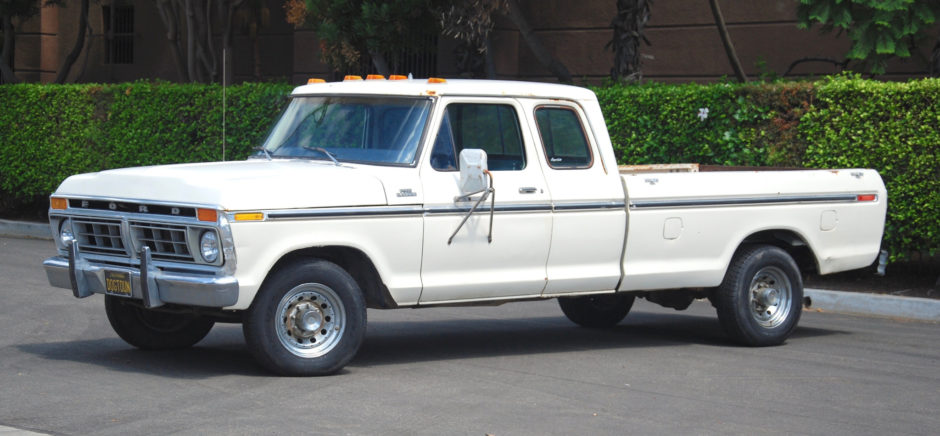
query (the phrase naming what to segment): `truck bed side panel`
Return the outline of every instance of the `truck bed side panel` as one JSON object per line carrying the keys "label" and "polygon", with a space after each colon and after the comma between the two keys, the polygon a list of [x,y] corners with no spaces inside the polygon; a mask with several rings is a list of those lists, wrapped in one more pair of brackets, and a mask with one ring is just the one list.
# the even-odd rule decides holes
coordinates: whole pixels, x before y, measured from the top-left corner
{"label": "truck bed side panel", "polygon": [[[870,170],[817,170],[812,171],[760,172],[666,173],[622,175],[628,194],[628,230],[624,260],[624,277],[619,290],[642,290],[717,286],[721,281],[735,251],[746,237],[761,231],[777,230],[795,233],[814,253],[819,272],[823,274],[864,267],[872,263],[879,252],[888,195],[877,172]],[[859,195],[871,195],[875,198],[861,197],[864,201],[859,201]]]}

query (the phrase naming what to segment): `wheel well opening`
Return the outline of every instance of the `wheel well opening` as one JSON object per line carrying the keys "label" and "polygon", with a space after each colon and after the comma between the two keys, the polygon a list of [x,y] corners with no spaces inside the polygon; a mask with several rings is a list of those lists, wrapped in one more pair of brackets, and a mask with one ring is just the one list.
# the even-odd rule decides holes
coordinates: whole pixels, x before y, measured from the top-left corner
{"label": "wheel well opening", "polygon": [[367,303],[367,307],[385,309],[397,307],[374,265],[365,253],[355,248],[339,246],[325,246],[323,247],[313,247],[297,250],[284,255],[273,267],[269,275],[285,264],[300,258],[314,258],[326,260],[338,265],[351,275],[363,292]]}
{"label": "wheel well opening", "polygon": [[767,244],[776,246],[786,251],[794,260],[802,272],[806,274],[813,274],[817,273],[818,269],[817,259],[811,248],[799,234],[789,230],[767,230],[755,233],[745,238],[739,246],[738,251],[745,245],[760,244]]}

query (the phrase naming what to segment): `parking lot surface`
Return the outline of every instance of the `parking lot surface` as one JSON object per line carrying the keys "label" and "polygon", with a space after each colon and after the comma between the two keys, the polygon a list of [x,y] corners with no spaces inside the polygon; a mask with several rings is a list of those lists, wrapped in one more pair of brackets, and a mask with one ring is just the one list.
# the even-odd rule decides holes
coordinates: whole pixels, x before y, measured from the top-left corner
{"label": "parking lot surface", "polygon": [[940,324],[804,312],[799,328],[785,346],[749,349],[728,343],[708,302],[698,302],[683,313],[639,301],[623,324],[606,330],[581,329],[565,319],[554,300],[489,307],[370,310],[367,338],[358,356],[339,375],[321,378],[283,378],[270,375],[251,359],[238,325],[217,325],[205,340],[190,350],[143,352],[126,345],[110,330],[100,295],[76,301],[68,290],[49,287],[40,263],[55,251],[50,241],[0,237],[0,425],[50,434],[345,434],[472,435],[585,434],[933,434],[940,425],[937,405],[940,395]]}

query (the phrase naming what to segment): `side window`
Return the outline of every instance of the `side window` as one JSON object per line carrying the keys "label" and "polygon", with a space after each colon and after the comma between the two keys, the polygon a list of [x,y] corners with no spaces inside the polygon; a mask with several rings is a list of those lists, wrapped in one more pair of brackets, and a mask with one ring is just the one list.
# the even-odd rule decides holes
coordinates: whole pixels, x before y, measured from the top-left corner
{"label": "side window", "polygon": [[526,161],[518,117],[512,106],[497,104],[475,104],[462,103],[448,105],[432,150],[431,164],[434,169],[442,171],[458,170],[458,156],[462,149],[481,149],[487,152],[488,168],[493,171],[520,170],[525,169]]}
{"label": "side window", "polygon": [[592,164],[592,154],[581,123],[576,112],[572,109],[559,107],[539,107],[535,113],[540,135],[549,165],[553,168],[589,168]]}

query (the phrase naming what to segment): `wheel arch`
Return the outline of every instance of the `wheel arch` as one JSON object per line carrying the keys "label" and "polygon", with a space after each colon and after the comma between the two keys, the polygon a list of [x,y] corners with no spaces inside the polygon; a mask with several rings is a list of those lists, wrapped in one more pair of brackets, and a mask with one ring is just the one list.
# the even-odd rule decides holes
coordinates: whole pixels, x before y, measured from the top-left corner
{"label": "wheel arch", "polygon": [[738,245],[732,258],[745,247],[757,244],[773,245],[786,251],[795,261],[801,272],[806,273],[814,273],[819,271],[818,259],[812,247],[804,236],[795,230],[787,229],[769,229],[755,232],[744,238]]}
{"label": "wheel arch", "polygon": [[262,284],[268,280],[282,267],[299,259],[308,258],[322,259],[336,264],[345,270],[357,283],[363,292],[368,308],[390,309],[397,306],[375,265],[368,255],[359,249],[347,246],[334,245],[330,246],[311,247],[299,249],[286,253],[271,267]]}

